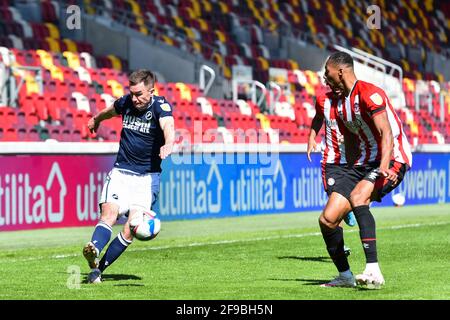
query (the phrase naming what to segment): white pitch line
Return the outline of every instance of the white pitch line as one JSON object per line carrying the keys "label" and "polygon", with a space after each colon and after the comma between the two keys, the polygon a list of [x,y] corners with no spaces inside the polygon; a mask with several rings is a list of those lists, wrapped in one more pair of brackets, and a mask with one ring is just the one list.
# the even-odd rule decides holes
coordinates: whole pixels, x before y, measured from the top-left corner
{"label": "white pitch line", "polygon": [[[314,233],[295,234],[264,237],[252,238],[248,239],[230,240],[224,240],[208,242],[197,242],[186,244],[162,246],[156,247],[139,248],[128,250],[132,252],[138,251],[159,250],[177,248],[194,247],[212,245],[233,244],[233,243],[261,241],[280,239],[301,238],[311,236],[321,236],[321,232],[312,232]],[[405,228],[415,228],[419,227],[450,224],[450,222],[436,222],[438,223],[422,224],[412,224],[402,225],[380,228],[377,230],[393,230]],[[359,232],[359,229],[353,229],[351,230],[346,230],[345,233]]]}
{"label": "white pitch line", "polygon": [[[178,248],[198,247],[202,246],[217,245],[252,242],[259,241],[265,241],[279,239],[301,238],[311,236],[321,236],[321,232],[313,232],[311,233],[295,234],[274,236],[243,239],[213,241],[209,242],[198,242],[176,245],[159,246],[142,248],[129,249],[127,252],[134,252],[154,250],[162,250]],[[450,224],[450,222],[436,222],[434,223],[430,223],[424,224],[418,223],[393,226],[376,229],[379,230],[394,230],[406,228],[415,228]],[[62,259],[81,256],[81,254],[60,254],[47,257],[40,256],[34,257],[29,257],[22,259],[9,260],[8,262],[19,262],[48,259]],[[350,230],[346,230],[345,233],[359,232],[358,228]]]}

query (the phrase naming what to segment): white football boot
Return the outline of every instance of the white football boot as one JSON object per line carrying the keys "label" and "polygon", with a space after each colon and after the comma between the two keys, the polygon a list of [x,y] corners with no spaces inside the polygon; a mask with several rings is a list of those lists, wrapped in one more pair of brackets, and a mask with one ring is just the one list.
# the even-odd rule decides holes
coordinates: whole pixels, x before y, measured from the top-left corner
{"label": "white football boot", "polygon": [[356,278],[356,283],[360,286],[365,287],[368,289],[381,289],[381,288],[385,283],[385,281],[381,273],[377,273],[364,271],[362,274],[356,275],[355,280]]}

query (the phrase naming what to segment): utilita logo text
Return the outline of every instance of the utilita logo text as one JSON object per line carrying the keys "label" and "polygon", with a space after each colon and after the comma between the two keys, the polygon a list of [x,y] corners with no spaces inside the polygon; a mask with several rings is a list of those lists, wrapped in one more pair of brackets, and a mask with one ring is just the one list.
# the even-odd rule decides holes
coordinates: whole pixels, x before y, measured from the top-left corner
{"label": "utilita logo text", "polygon": [[32,185],[30,182],[30,174],[26,173],[8,174],[0,175],[0,226],[45,223],[45,222],[56,223],[63,221],[64,217],[64,200],[67,193],[67,188],[60,168],[57,162],[54,162],[48,176],[45,184],[38,184]]}

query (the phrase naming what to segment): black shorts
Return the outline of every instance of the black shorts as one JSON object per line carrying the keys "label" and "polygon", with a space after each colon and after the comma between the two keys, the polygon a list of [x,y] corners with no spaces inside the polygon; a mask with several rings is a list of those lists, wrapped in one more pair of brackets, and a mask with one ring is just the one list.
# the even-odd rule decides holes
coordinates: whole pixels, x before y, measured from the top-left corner
{"label": "black shorts", "polygon": [[374,201],[380,202],[383,197],[397,187],[403,179],[405,174],[410,169],[407,164],[391,161],[390,167],[398,176],[397,182],[395,185],[390,181],[379,175],[379,162],[376,162],[365,165],[353,166],[328,164],[325,166],[324,183],[325,190],[329,196],[332,192],[336,192],[342,195],[348,199],[350,199],[350,195],[353,190],[360,181],[365,180],[369,181],[375,184],[374,193],[373,191],[371,200]]}
{"label": "black shorts", "polygon": [[[374,191],[372,194],[372,201],[380,202],[383,197],[388,194],[398,186],[403,180],[406,173],[410,168],[407,164],[402,163],[393,161],[391,161],[390,165],[390,169],[394,171],[397,175],[397,181],[395,186],[392,181],[385,178],[385,177],[378,175],[374,182],[372,177],[365,177],[364,179],[375,183]],[[376,172],[378,173],[378,169]]]}
{"label": "black shorts", "polygon": [[324,188],[326,193],[330,196],[332,192],[336,192],[342,195],[348,199],[352,190],[357,183],[356,179],[352,184],[349,184],[349,180],[346,176],[348,171],[347,165],[331,164],[326,164],[323,169],[322,176]]}

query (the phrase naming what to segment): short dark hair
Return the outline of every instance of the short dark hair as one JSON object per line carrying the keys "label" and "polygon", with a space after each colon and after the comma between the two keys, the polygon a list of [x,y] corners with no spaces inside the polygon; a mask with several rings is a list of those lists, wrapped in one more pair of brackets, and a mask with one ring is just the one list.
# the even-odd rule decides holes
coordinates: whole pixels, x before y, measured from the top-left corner
{"label": "short dark hair", "polygon": [[336,52],[330,55],[327,62],[332,64],[336,66],[341,65],[347,66],[353,68],[354,65],[352,56],[349,54],[344,52],[338,51],[340,52]]}
{"label": "short dark hair", "polygon": [[155,74],[149,70],[143,69],[139,69],[129,74],[129,84],[132,86],[136,85],[142,82],[143,82],[145,86],[149,86],[153,87],[157,80]]}

